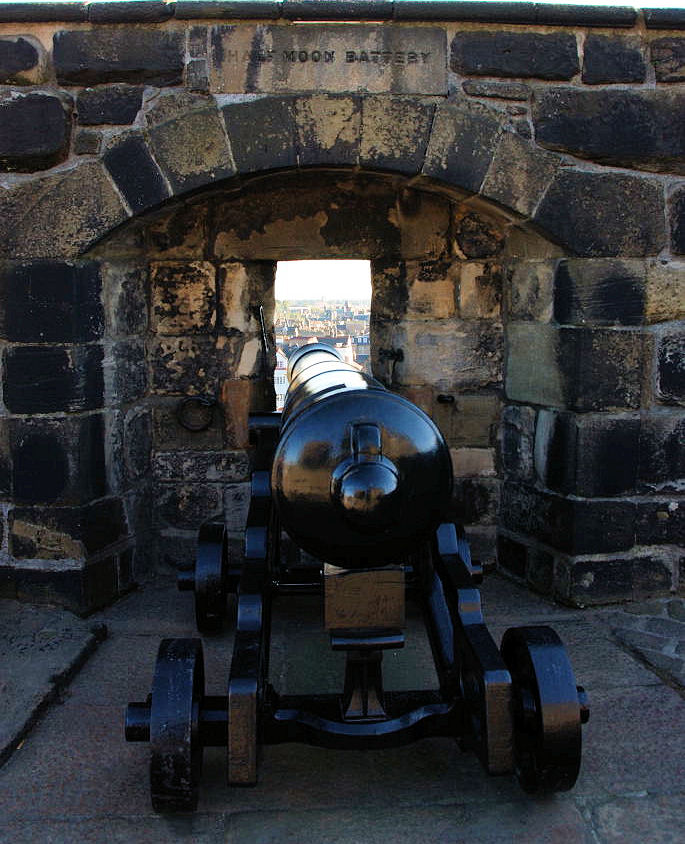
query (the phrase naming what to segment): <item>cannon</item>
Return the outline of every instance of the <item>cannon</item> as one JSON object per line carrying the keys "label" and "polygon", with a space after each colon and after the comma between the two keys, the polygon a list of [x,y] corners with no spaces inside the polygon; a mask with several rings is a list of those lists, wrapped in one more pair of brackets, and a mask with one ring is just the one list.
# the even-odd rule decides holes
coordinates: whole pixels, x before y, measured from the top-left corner
{"label": "cannon", "polygon": [[[194,591],[197,628],[213,633],[226,622],[229,595],[236,595],[235,636],[225,696],[205,695],[202,643],[199,639],[165,639],[160,644],[151,693],[144,702],[128,704],[125,719],[125,739],[151,744],[150,779],[152,803],[156,811],[191,810],[196,807],[204,746],[226,747],[228,785],[256,784],[258,745],[298,741],[335,749],[369,749],[400,746],[428,736],[449,736],[477,755],[488,774],[515,774],[527,793],[572,789],[580,770],[582,725],[590,717],[586,693],[576,682],[565,648],[554,630],[543,625],[508,628],[498,648],[484,623],[480,597],[481,567],[472,561],[463,528],[447,519],[453,476],[448,449],[435,423],[419,408],[345,362],[334,348],[314,343],[296,350],[288,361],[289,388],[282,414],[255,414],[250,421],[254,466],[242,556],[232,559],[223,520],[209,521],[201,527],[194,568],[179,575],[179,588]],[[268,678],[272,598],[299,592],[320,596],[331,648],[347,655],[338,694],[281,695]],[[386,692],[383,685],[382,652],[402,648],[405,640],[405,601],[421,606],[438,680],[437,688]],[[301,549],[304,554],[283,553],[285,547]]]}

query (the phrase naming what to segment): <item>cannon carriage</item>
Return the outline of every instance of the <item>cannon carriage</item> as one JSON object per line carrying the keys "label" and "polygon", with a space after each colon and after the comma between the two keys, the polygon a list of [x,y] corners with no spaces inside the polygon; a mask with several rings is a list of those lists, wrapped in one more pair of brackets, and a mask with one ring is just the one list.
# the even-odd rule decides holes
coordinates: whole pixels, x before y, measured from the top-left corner
{"label": "cannon carriage", "polygon": [[[129,704],[126,714],[126,739],[151,743],[150,781],[155,810],[192,810],[196,806],[204,746],[226,747],[228,785],[256,783],[258,744],[300,742],[340,749],[370,749],[402,745],[431,735],[459,739],[463,748],[475,752],[489,774],[514,773],[527,792],[567,790],[576,782],[581,759],[581,725],[590,715],[585,694],[577,684],[564,647],[554,630],[542,626],[509,628],[498,649],[484,622],[478,585],[483,573],[473,561],[462,528],[445,519],[452,479],[449,451],[436,425],[419,408],[344,362],[333,348],[316,344],[297,349],[288,362],[289,387],[283,414],[256,414],[250,421],[255,457],[242,558],[231,560],[224,524],[210,521],[201,527],[194,569],[179,575],[179,588],[194,591],[197,627],[206,633],[219,629],[226,619],[228,594],[237,596],[234,646],[225,696],[205,696],[202,647],[199,639],[164,639],[160,645],[151,693],[145,702]],[[320,594],[331,647],[346,654],[344,675],[337,694],[281,695],[269,679],[271,606],[274,597],[295,592]],[[382,652],[404,646],[406,599],[417,600],[422,610],[438,680],[438,688],[387,692],[383,687]],[[281,532],[317,562],[310,566],[294,565],[282,552]]]}

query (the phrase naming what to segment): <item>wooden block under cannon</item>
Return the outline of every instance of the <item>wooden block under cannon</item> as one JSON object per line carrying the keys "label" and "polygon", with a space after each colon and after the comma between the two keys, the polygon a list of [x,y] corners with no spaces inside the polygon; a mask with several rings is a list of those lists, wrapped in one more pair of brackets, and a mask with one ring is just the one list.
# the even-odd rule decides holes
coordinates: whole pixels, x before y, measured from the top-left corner
{"label": "wooden block under cannon", "polygon": [[324,622],[326,630],[403,629],[405,625],[405,575],[401,566],[361,569],[347,569],[328,564],[324,564]]}

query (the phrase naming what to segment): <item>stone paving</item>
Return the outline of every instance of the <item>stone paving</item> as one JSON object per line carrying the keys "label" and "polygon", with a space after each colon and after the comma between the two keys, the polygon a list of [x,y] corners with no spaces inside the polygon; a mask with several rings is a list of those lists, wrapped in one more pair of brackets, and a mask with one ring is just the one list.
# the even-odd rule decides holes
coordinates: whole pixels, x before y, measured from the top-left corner
{"label": "stone paving", "polygon": [[[554,606],[495,576],[488,576],[483,588],[485,619],[497,642],[508,626],[530,623],[551,624],[565,642],[578,680],[589,692],[592,718],[583,731],[583,765],[573,791],[546,798],[526,797],[512,777],[488,778],[476,760],[448,739],[428,739],[403,748],[370,752],[332,751],[298,745],[269,746],[261,752],[259,783],[255,788],[226,788],[224,752],[217,748],[206,749],[198,810],[193,815],[158,816],[151,810],[148,791],[148,746],[123,741],[123,712],[127,701],[144,699],[150,688],[156,652],[162,636],[195,636],[191,595],[177,592],[171,580],[157,579],[86,622],[106,625],[109,633],[0,771],[1,841],[16,844],[91,842],[144,843],[178,841],[253,844],[357,844],[472,841],[485,842],[681,842],[685,822],[685,702],[682,688],[658,675],[616,641],[613,610],[578,611]],[[338,688],[341,678],[341,656],[328,651],[317,601],[300,597],[276,603],[272,644],[272,680],[281,691],[300,692]],[[434,684],[427,642],[412,615],[405,650],[387,655],[386,686]],[[232,639],[230,631],[204,639],[207,694],[223,694]],[[639,613],[617,613],[639,619]]]}

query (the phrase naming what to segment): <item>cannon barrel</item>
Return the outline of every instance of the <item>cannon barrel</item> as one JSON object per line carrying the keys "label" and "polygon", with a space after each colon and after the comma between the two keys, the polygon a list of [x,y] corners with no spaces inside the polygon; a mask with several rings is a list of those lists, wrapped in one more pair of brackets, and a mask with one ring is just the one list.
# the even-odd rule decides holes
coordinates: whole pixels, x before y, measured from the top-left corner
{"label": "cannon barrel", "polygon": [[320,343],[298,348],[288,359],[289,384],[282,417],[282,426],[272,468],[272,492],[284,528],[301,547],[322,560],[351,568],[400,562],[434,530],[444,516],[451,496],[452,474],[449,451],[437,427],[427,415],[409,401],[385,389],[381,383],[345,362],[334,348]]}

